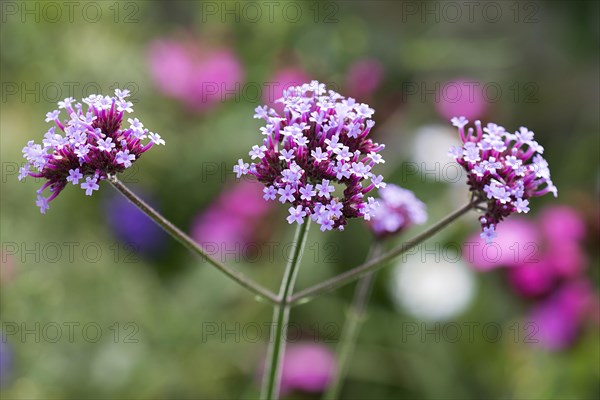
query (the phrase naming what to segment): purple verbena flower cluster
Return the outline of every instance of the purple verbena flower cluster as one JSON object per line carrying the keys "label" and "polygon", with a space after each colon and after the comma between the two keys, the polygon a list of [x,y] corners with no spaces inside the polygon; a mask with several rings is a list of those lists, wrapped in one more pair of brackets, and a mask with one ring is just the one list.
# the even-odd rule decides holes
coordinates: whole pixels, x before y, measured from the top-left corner
{"label": "purple verbena flower cluster", "polygon": [[415,196],[413,192],[393,184],[388,184],[386,187],[379,190],[380,200],[378,198],[379,206],[372,215],[371,219],[368,223],[371,230],[376,237],[383,238],[395,234],[412,226],[425,223],[427,219],[427,213],[425,204]]}
{"label": "purple verbena flower cluster", "polygon": [[533,132],[523,127],[513,134],[506,131],[503,127],[490,122],[483,130],[480,121],[475,121],[475,129],[469,128],[465,133],[465,127],[469,121],[464,117],[456,117],[451,120],[452,124],[458,128],[461,139],[464,144],[462,148],[453,146],[448,154],[467,170],[468,186],[478,200],[487,200],[487,208],[485,214],[479,218],[483,230],[480,236],[490,243],[496,235],[495,226],[506,217],[514,213],[528,213],[529,198],[540,196],[550,192],[557,196],[557,189],[551,181],[547,162],[542,156],[544,148],[535,141]]}
{"label": "purple verbena flower cluster", "polygon": [[374,124],[370,118],[374,112],[368,105],[356,102],[353,98],[346,98],[331,90],[327,91],[324,84],[313,81],[309,84],[287,88],[279,101],[284,105],[283,116],[265,106],[256,108],[254,118],[266,120],[266,126],[260,128],[264,137],[262,145],[255,145],[249,153],[253,162],[249,164],[240,159],[234,169],[238,178],[245,174],[251,174],[264,184],[264,199],[290,203],[288,223],[302,223],[305,217],[309,217],[320,225],[321,231],[336,229],[343,230],[349,218],[361,217],[369,220],[378,203],[371,196],[365,200],[365,194],[375,188],[385,187],[382,176],[370,172],[375,164],[384,163],[382,156],[378,153],[385,147],[367,138]]}
{"label": "purple verbena flower cluster", "polygon": [[[59,108],[46,114],[46,122],[54,122],[56,126],[51,127],[45,135],[41,145],[31,140],[23,149],[23,157],[27,159],[26,165],[20,169],[19,180],[29,176],[48,180],[38,191],[36,204],[43,214],[49,207],[49,203],[70,183],[81,186],[89,197],[99,188],[98,182],[107,178],[109,174],[116,174],[130,167],[145,152],[155,144],[164,145],[164,141],[158,134],[149,132],[137,118],[128,119],[129,127],[122,128],[124,112],[131,113],[133,104],[125,99],[129,96],[129,91],[116,89],[114,97],[95,95],[91,95],[81,101],[87,105],[87,109],[80,103],[75,103],[75,99],[67,98],[57,103]],[[66,110],[69,120],[60,120],[61,109]],[[45,198],[43,192],[48,187],[51,194]],[[143,144],[141,140],[150,139],[149,143]],[[56,131],[57,126],[65,135]]]}

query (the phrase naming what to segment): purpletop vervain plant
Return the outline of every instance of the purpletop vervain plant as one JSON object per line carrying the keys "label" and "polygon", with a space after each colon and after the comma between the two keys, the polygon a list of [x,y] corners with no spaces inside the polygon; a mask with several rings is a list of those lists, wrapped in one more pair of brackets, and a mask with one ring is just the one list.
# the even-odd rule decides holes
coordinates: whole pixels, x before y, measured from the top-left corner
{"label": "purpletop vervain plant", "polygon": [[545,149],[534,140],[534,133],[523,126],[514,134],[507,132],[504,127],[491,123],[482,129],[480,121],[475,121],[475,131],[469,127],[466,133],[464,128],[469,121],[464,117],[456,117],[451,120],[452,124],[458,128],[461,139],[464,145],[460,147],[452,146],[448,154],[455,159],[467,172],[468,185],[476,198],[487,201],[487,206],[484,215],[479,218],[482,228],[481,237],[490,242],[496,237],[495,226],[506,217],[514,213],[528,213],[529,198],[543,195],[550,192],[557,196],[557,189],[551,181],[547,162],[541,155]]}
{"label": "purpletop vervain plant", "polygon": [[375,236],[380,239],[393,235],[412,226],[425,223],[427,219],[427,213],[425,204],[415,196],[413,192],[393,184],[388,184],[386,187],[379,190],[379,206],[375,211],[368,222],[370,229]]}
{"label": "purpletop vervain plant", "polygon": [[[36,204],[44,214],[49,207],[49,203],[69,184],[78,185],[90,196],[99,188],[98,182],[107,178],[109,174],[116,174],[130,167],[145,152],[155,144],[160,145],[165,143],[158,134],[149,132],[137,118],[128,119],[129,127],[125,129],[122,126],[124,112],[131,113],[133,104],[125,99],[129,96],[129,91],[116,89],[114,97],[96,95],[92,95],[82,100],[88,106],[85,112],[81,103],[74,103],[75,99],[67,98],[57,103],[59,108],[46,114],[46,122],[54,122],[64,135],[56,132],[56,127],[51,127],[45,135],[41,145],[31,140],[23,149],[23,157],[27,159],[27,164],[20,169],[19,181],[28,176],[47,179],[46,183],[38,190]],[[60,120],[61,108],[66,110],[69,120]],[[49,197],[44,197],[43,192],[47,187],[51,193]],[[147,138],[151,140],[145,144],[141,141]]]}
{"label": "purpletop vervain plant", "polygon": [[[336,229],[343,230],[349,218],[361,217],[369,220],[378,203],[371,197],[365,200],[365,194],[375,188],[385,187],[382,176],[373,174],[371,170],[375,164],[385,163],[379,152],[385,147],[367,138],[374,124],[370,118],[374,112],[368,105],[356,102],[353,98],[346,98],[332,90],[326,91],[324,84],[313,81],[309,84],[288,88],[279,100],[284,106],[283,117],[266,106],[256,108],[255,118],[264,119],[267,125],[260,129],[265,137],[261,146],[255,145],[249,153],[253,163],[249,164],[240,159],[234,169],[238,178],[245,174],[251,174],[264,184],[264,199],[290,203],[288,223],[302,223],[305,217],[309,217],[320,225],[321,231]],[[335,182],[346,187],[336,189]]]}

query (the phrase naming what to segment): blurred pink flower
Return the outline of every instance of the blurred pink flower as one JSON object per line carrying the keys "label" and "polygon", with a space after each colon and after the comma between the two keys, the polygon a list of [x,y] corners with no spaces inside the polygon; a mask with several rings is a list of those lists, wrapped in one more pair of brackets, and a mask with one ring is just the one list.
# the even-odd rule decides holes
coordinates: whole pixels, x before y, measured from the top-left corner
{"label": "blurred pink flower", "polygon": [[270,203],[266,202],[262,199],[262,185],[257,182],[247,181],[242,181],[226,190],[217,197],[211,205],[197,216],[192,225],[191,234],[196,242],[203,245],[210,254],[240,254],[244,249],[254,238],[257,226],[266,215],[271,207]]}
{"label": "blurred pink flower", "polygon": [[550,350],[560,350],[566,348],[574,342],[586,317],[592,313],[595,296],[591,284],[585,280],[578,280],[567,283],[549,298],[535,307],[528,318],[534,325],[535,334],[533,338],[540,347]]}
{"label": "blurred pink flower", "polygon": [[583,239],[585,235],[585,223],[582,217],[571,207],[564,205],[548,206],[540,213],[539,218],[541,227],[548,239],[554,244],[558,244],[565,241],[578,241]]}
{"label": "blurred pink flower", "polygon": [[540,257],[540,252],[537,245],[540,241],[540,236],[535,224],[526,219],[515,217],[504,221],[503,223],[498,225],[497,230],[498,236],[492,244],[486,245],[485,239],[482,239],[478,233],[469,237],[464,246],[463,253],[468,262],[476,269],[481,271],[485,271],[501,267],[511,267],[526,264],[537,265]]}
{"label": "blurred pink flower", "polygon": [[565,278],[569,278],[579,276],[585,269],[587,265],[587,259],[583,251],[579,242],[575,241],[554,242],[550,239],[547,244],[547,248],[546,252],[547,256],[550,261],[550,265],[556,275]]}
{"label": "blurred pink flower", "polygon": [[552,289],[556,282],[556,276],[552,268],[551,263],[547,256],[537,262],[526,263],[507,270],[508,280],[513,289],[519,294],[526,297],[536,297],[547,293]]}
{"label": "blurred pink flower", "polygon": [[[566,348],[576,340],[584,320],[599,320],[599,303],[592,284],[584,274],[587,261],[581,242],[586,236],[585,223],[576,211],[568,205],[546,207],[539,215],[536,222],[512,217],[497,228],[503,231],[493,245],[498,251],[489,251],[486,255],[483,242],[477,235],[473,235],[465,246],[464,253],[475,269],[483,271],[499,267],[506,267],[507,278],[514,291],[521,296],[535,298],[536,302],[530,311],[528,320],[534,324],[529,332],[535,333],[534,338],[539,346],[549,350],[560,350]],[[475,252],[469,253],[470,248],[474,248]]]}
{"label": "blurred pink flower", "polygon": [[465,78],[446,82],[440,89],[436,104],[436,108],[439,113],[446,121],[458,115],[464,116],[467,120],[474,120],[482,117],[486,111],[488,106],[483,94],[482,85],[477,80]]}
{"label": "blurred pink flower", "polygon": [[288,344],[286,348],[282,367],[281,388],[281,394],[285,395],[295,390],[314,393],[323,392],[328,386],[336,372],[336,363],[334,355],[328,348],[322,345],[313,343],[299,343],[297,344]]}
{"label": "blurred pink flower", "polygon": [[585,236],[585,227],[582,220],[572,208],[563,205],[545,208],[538,218],[538,224],[523,218],[508,219],[498,227],[499,236],[492,245],[486,246],[476,233],[465,243],[464,252],[466,258],[476,270],[484,271],[502,267],[508,267],[507,274],[508,280],[513,289],[519,294],[526,297],[538,297],[549,293],[560,280],[580,276],[587,264],[587,260],[579,241]]}
{"label": "blurred pink flower", "polygon": [[376,200],[380,203],[367,223],[372,233],[379,239],[396,234],[414,225],[419,225],[425,223],[428,217],[425,204],[415,196],[413,192],[393,184],[387,184],[379,189],[380,198]]}
{"label": "blurred pink flower", "polygon": [[311,78],[302,69],[295,67],[289,67],[291,68],[282,69],[276,72],[268,81],[263,92],[263,100],[269,107],[273,108],[279,112],[283,112],[283,103],[276,103],[275,101],[283,96],[283,90],[288,88],[291,86],[298,86],[311,81]]}
{"label": "blurred pink flower", "polygon": [[12,281],[16,278],[17,272],[15,261],[14,257],[8,253],[2,252],[0,255],[1,258],[0,263],[0,283],[6,284]]}
{"label": "blurred pink flower", "polygon": [[232,50],[227,48],[213,48],[192,40],[182,41],[170,39],[162,39],[152,42],[149,47],[148,56],[151,75],[158,88],[165,94],[181,101],[194,111],[206,111],[218,104],[232,98],[241,88],[244,72],[241,64]]}
{"label": "blurred pink flower", "polygon": [[382,64],[378,60],[369,58],[364,58],[353,63],[350,67],[346,75],[346,90],[349,96],[357,99],[361,101],[369,99],[379,87],[384,77],[384,72]]}

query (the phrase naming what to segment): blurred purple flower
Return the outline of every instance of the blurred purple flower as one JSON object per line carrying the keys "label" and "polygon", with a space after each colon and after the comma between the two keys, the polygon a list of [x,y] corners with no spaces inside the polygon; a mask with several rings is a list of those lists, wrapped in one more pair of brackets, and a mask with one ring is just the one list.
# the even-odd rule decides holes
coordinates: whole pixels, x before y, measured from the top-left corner
{"label": "blurred purple flower", "polygon": [[533,323],[536,333],[534,337],[538,346],[550,350],[561,350],[572,344],[578,336],[582,323],[591,312],[595,297],[591,284],[585,280],[578,280],[567,283],[549,298],[535,307],[530,314],[529,321]]}
{"label": "blurred purple flower", "polygon": [[12,351],[9,346],[5,339],[4,334],[0,331],[0,387],[4,387],[11,374],[12,365],[13,361],[13,356]]}
{"label": "blurred purple flower", "polygon": [[334,355],[328,348],[322,345],[311,343],[288,344],[286,348],[282,366],[281,389],[281,394],[285,395],[293,391],[300,391],[314,393],[323,392],[328,386],[336,372],[337,367]]}
{"label": "blurred purple flower", "polygon": [[[512,267],[507,270],[508,281],[516,292],[525,297],[538,297],[549,293],[560,280],[573,278],[581,275],[588,263],[580,243],[585,234],[585,227],[582,220],[570,206],[561,205],[544,208],[537,219],[537,224],[532,221],[521,218],[514,218],[503,223],[498,229],[499,237],[492,246],[486,246],[483,240],[474,235],[467,240],[464,247],[464,254],[474,268],[483,271],[501,267]],[[561,232],[560,226],[565,227]]]}
{"label": "blurred purple flower", "polygon": [[349,96],[362,100],[369,100],[377,89],[379,88],[384,76],[384,70],[382,65],[378,60],[369,58],[364,58],[353,63],[350,67],[346,75],[346,90]]}
{"label": "blurred purple flower", "polygon": [[548,257],[551,261],[551,265],[556,274],[561,277],[567,278],[577,276],[583,272],[587,264],[587,259],[581,247],[580,242],[585,238],[585,223],[583,219],[575,209],[564,205],[548,207],[542,211],[538,219],[542,230],[547,238],[547,247]]}
{"label": "blurred purple flower", "polygon": [[499,225],[497,229],[498,236],[493,245],[487,246],[485,241],[479,234],[475,234],[468,238],[464,245],[463,253],[471,265],[476,269],[481,271],[485,271],[501,267],[513,267],[527,263],[538,264],[533,260],[538,260],[540,256],[537,245],[540,240],[540,235],[535,224],[524,218],[513,218]]}
{"label": "blurred purple flower", "polygon": [[252,241],[255,236],[257,226],[270,210],[271,205],[263,200],[262,185],[257,182],[244,180],[220,194],[209,207],[197,216],[192,225],[191,234],[196,242],[206,247],[208,251],[221,254],[232,252],[240,253],[243,247]]}
{"label": "blurred purple flower", "polygon": [[[164,248],[166,236],[165,232],[141,211],[124,197],[118,194],[114,194],[104,200],[104,213],[109,227],[116,238],[128,246],[138,254],[151,257],[159,254]],[[136,190],[137,194],[141,196],[147,202],[155,208],[158,206],[156,199],[152,196],[142,191]]]}
{"label": "blurred purple flower", "polygon": [[376,237],[381,238],[397,233],[410,227],[411,226],[425,223],[427,219],[427,213],[425,204],[416,197],[412,191],[400,187],[391,183],[379,190],[380,199],[378,199],[379,205],[375,210],[368,224],[371,230]]}
{"label": "blurred purple flower", "polygon": [[189,40],[159,39],[149,45],[148,57],[151,75],[157,87],[166,95],[181,101],[192,110],[201,112],[209,110],[219,103],[229,99],[241,90],[244,74],[243,67],[232,49],[224,48],[213,48],[199,41]]}
{"label": "blurred purple flower", "polygon": [[538,297],[548,293],[552,290],[557,281],[556,276],[552,268],[551,262],[547,256],[540,260],[528,262],[525,262],[513,268],[509,268],[507,271],[508,280],[513,289],[519,294],[525,297]]}
{"label": "blurred purple flower", "polygon": [[576,210],[566,205],[547,206],[540,214],[539,219],[541,227],[547,237],[554,245],[564,241],[571,240],[579,241],[584,239],[585,235],[585,223],[583,219]]}
{"label": "blurred purple flower", "polygon": [[[568,206],[561,205],[544,208],[537,219],[537,224],[531,221],[517,218],[505,222],[499,227],[500,238],[491,246],[484,246],[482,241],[475,235],[471,237],[465,246],[464,253],[475,268],[481,270],[487,270],[500,267],[506,267],[507,278],[514,291],[521,296],[537,299],[530,312],[529,321],[535,324],[531,329],[539,346],[549,350],[561,350],[572,344],[578,336],[582,323],[585,319],[598,318],[598,301],[592,285],[583,274],[587,261],[580,243],[586,235],[584,222],[575,210]],[[497,250],[489,251],[485,247],[493,247]]]}
{"label": "blurred purple flower", "polygon": [[280,113],[283,112],[283,104],[275,101],[283,97],[284,91],[285,90],[292,86],[299,86],[310,80],[309,76],[302,69],[294,67],[287,68],[277,71],[274,76],[270,78],[268,82],[269,86],[267,90],[264,91],[263,100],[268,107],[273,108]]}
{"label": "blurred purple flower", "polygon": [[440,89],[438,93],[438,100],[436,103],[436,108],[438,112],[443,118],[447,120],[457,115],[462,115],[469,119],[474,119],[481,118],[486,111],[488,105],[483,95],[482,86],[477,80],[465,78],[461,78],[453,81],[446,82]]}

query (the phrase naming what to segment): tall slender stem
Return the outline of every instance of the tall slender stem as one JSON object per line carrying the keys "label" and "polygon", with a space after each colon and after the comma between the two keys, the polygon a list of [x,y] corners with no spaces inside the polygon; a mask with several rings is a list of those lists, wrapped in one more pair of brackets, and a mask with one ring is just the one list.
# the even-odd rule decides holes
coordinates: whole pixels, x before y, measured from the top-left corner
{"label": "tall slender stem", "polygon": [[417,246],[431,237],[458,218],[476,206],[481,200],[473,200],[452,213],[409,241],[398,246],[378,257],[335,277],[331,278],[304,290],[300,291],[289,299],[289,303],[293,305],[308,302],[318,296],[336,289],[349,283],[365,275],[370,272],[375,271],[381,268],[388,262]]}
{"label": "tall slender stem", "polygon": [[187,235],[140,198],[115,177],[111,175],[108,180],[117,191],[118,191],[169,234],[193,252],[200,256],[233,280],[256,295],[260,299],[265,299],[275,305],[279,302],[275,294],[252,280],[248,277],[215,259],[206,253],[206,251]]}
{"label": "tall slender stem", "polygon": [[287,264],[285,272],[282,281],[278,298],[280,302],[274,308],[272,330],[263,380],[261,394],[261,399],[268,400],[277,399],[279,395],[279,390],[281,374],[281,365],[284,355],[286,343],[285,330],[289,320],[289,315],[291,306],[288,302],[289,296],[292,294],[304,248],[310,223],[310,219],[307,218],[305,222],[297,227],[294,240],[295,245],[293,253]]}
{"label": "tall slender stem", "polygon": [[[337,348],[337,371],[323,399],[330,400],[339,398],[339,394],[344,380],[347,374],[352,356],[354,352],[358,334],[366,313],[366,308],[375,280],[377,272],[375,271],[367,274],[360,278],[354,293],[353,301],[347,312],[347,317],[342,332],[342,336]],[[367,259],[370,260],[380,255],[382,251],[382,242],[375,242],[372,246]]]}

